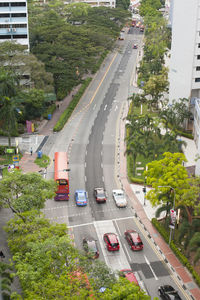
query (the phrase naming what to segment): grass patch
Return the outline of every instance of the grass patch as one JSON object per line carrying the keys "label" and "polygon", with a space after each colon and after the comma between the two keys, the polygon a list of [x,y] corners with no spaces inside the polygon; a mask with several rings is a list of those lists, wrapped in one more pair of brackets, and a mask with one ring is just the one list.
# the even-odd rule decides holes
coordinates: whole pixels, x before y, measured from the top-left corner
{"label": "grass patch", "polygon": [[36,163],[34,164],[36,164],[40,167],[46,168],[50,163],[50,158],[46,155],[43,154],[41,158],[36,158],[34,162]]}

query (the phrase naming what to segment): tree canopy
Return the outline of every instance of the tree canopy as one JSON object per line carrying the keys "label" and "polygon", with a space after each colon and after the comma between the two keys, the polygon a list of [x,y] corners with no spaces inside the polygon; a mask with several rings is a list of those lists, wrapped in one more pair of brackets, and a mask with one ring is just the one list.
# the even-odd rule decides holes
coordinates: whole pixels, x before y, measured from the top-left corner
{"label": "tree canopy", "polygon": [[56,188],[56,183],[52,180],[46,181],[41,175],[37,173],[30,173],[24,174],[19,170],[14,170],[8,174],[9,175],[4,176],[0,182],[0,205],[5,207],[9,207],[13,212],[20,215],[23,212],[28,211],[34,209],[39,209],[43,208],[46,200],[53,198]]}

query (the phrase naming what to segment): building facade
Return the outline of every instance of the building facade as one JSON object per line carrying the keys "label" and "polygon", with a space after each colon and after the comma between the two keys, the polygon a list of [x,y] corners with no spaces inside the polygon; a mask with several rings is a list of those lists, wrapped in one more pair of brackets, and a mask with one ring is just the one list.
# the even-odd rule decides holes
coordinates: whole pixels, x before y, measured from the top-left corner
{"label": "building facade", "polygon": [[27,0],[0,0],[0,42],[9,41],[15,41],[20,44],[27,46],[28,51],[29,49],[29,40],[28,23]]}
{"label": "building facade", "polygon": [[169,101],[172,102],[172,100],[177,100],[181,98],[200,98],[200,0],[173,0],[172,3],[173,10],[171,11],[173,15],[171,16],[172,26],[172,38],[171,53],[169,75],[170,86],[169,89]]}

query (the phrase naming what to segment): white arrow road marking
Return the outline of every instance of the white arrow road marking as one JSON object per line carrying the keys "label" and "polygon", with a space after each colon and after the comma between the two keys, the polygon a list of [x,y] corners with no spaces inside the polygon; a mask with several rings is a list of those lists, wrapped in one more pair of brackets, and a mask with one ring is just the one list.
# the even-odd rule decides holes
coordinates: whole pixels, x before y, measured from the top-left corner
{"label": "white arrow road marking", "polygon": [[114,110],[115,112],[118,108],[118,106],[116,105]]}
{"label": "white arrow road marking", "polygon": [[149,261],[145,255],[144,256],[146,262],[149,266],[156,280],[158,280],[158,279],[151,266]]}
{"label": "white arrow road marking", "polygon": [[104,108],[104,112],[105,111],[107,107],[107,103]]}

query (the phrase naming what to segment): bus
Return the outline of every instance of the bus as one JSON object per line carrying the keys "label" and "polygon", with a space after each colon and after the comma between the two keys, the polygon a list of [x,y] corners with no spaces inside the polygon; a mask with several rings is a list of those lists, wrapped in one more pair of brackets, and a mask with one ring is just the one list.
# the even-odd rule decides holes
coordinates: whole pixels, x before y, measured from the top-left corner
{"label": "bus", "polygon": [[56,196],[53,198],[56,200],[69,200],[69,185],[68,170],[69,172],[68,166],[67,153],[65,152],[55,152],[54,159],[54,179],[58,185],[56,193]]}

